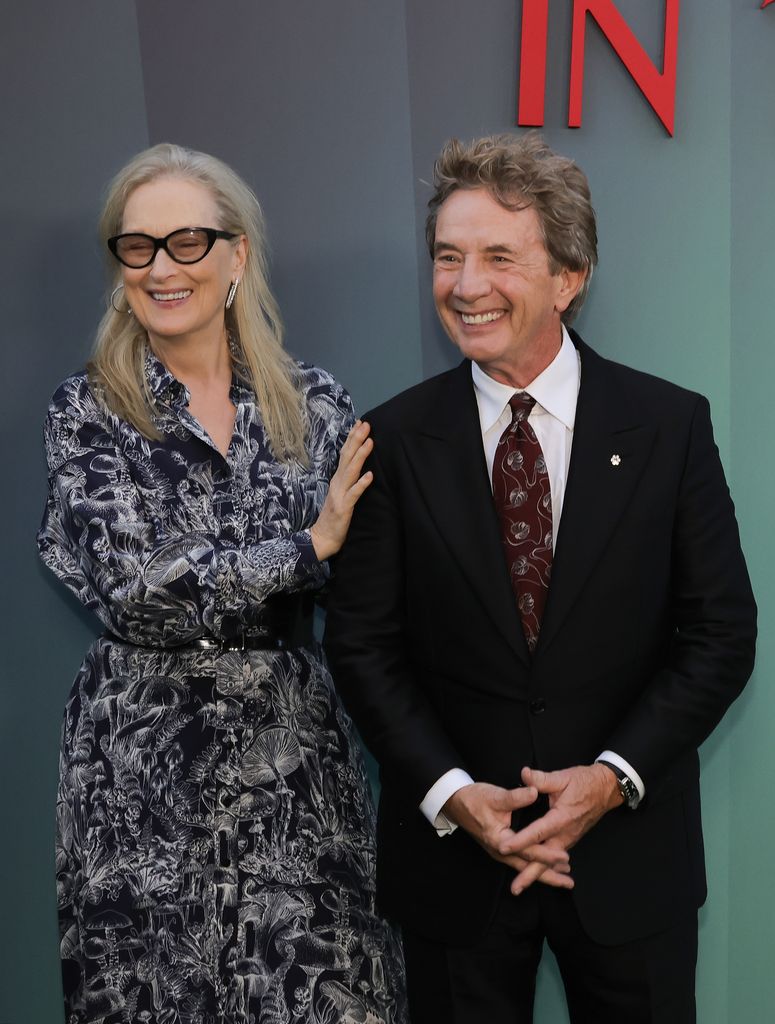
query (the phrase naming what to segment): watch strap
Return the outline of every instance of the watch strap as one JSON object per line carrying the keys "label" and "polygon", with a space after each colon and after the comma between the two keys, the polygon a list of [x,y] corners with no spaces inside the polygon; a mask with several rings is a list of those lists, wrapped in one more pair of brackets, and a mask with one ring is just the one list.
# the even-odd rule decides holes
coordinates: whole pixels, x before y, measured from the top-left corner
{"label": "watch strap", "polygon": [[633,810],[637,807],[640,801],[640,795],[637,787],[634,782],[624,770],[608,761],[600,758],[597,762],[604,765],[610,769],[615,775],[620,792],[623,798],[624,804],[628,809]]}

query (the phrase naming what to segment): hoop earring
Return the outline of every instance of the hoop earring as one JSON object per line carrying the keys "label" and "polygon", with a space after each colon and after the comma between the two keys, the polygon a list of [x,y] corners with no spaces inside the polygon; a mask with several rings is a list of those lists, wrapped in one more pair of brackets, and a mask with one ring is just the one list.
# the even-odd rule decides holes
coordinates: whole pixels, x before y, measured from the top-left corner
{"label": "hoop earring", "polygon": [[238,278],[231,283],[227,296],[225,304],[225,309],[230,309],[233,303],[236,294],[240,279]]}
{"label": "hoop earring", "polygon": [[131,316],[133,315],[133,311],[129,305],[127,309],[120,309],[116,304],[116,297],[119,292],[124,290],[124,284],[119,284],[112,292],[110,298],[110,306],[118,313]]}

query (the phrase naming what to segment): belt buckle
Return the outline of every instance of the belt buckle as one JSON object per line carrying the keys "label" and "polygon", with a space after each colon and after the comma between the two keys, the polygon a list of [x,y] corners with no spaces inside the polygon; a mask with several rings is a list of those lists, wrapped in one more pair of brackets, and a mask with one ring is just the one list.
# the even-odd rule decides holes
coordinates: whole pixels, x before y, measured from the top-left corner
{"label": "belt buckle", "polygon": [[222,640],[220,646],[222,651],[236,651],[243,652],[247,649],[246,644],[246,636],[243,630],[238,637]]}
{"label": "belt buckle", "polygon": [[211,637],[201,637],[192,642],[194,646],[207,651],[219,651],[221,647],[221,643],[217,638]]}
{"label": "belt buckle", "polygon": [[221,654],[239,649],[233,638],[223,638],[218,641],[218,653]]}

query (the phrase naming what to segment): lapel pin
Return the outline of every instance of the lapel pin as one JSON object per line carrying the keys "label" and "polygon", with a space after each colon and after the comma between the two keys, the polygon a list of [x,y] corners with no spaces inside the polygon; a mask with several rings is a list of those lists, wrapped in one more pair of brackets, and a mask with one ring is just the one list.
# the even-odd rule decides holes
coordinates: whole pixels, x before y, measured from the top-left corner
{"label": "lapel pin", "polygon": [[611,465],[615,467],[619,466],[621,462],[621,456],[618,454],[613,454],[610,459]]}

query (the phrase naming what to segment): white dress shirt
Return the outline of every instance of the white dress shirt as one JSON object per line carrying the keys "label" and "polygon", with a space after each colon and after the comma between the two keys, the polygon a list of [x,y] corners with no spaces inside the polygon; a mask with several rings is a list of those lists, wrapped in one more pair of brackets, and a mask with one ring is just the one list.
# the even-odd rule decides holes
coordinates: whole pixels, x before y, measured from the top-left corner
{"label": "white dress shirt", "polygon": [[[556,358],[524,389],[536,402],[528,418],[543,451],[549,478],[552,503],[553,533],[553,549],[558,533],[570,460],[581,371],[579,356],[564,326],[561,346]],[[513,387],[501,383],[488,376],[476,363],[472,363],[472,375],[488,472],[491,480],[495,452],[502,433],[511,421],[510,399],[516,391]],[[441,836],[448,834],[457,827],[447,819],[441,810],[444,804],[457,790],[475,781],[463,769],[454,768],[443,775],[426,794],[419,808]],[[646,788],[637,772],[623,758],[611,751],[605,751],[598,757],[621,768],[634,782],[642,800]]]}

